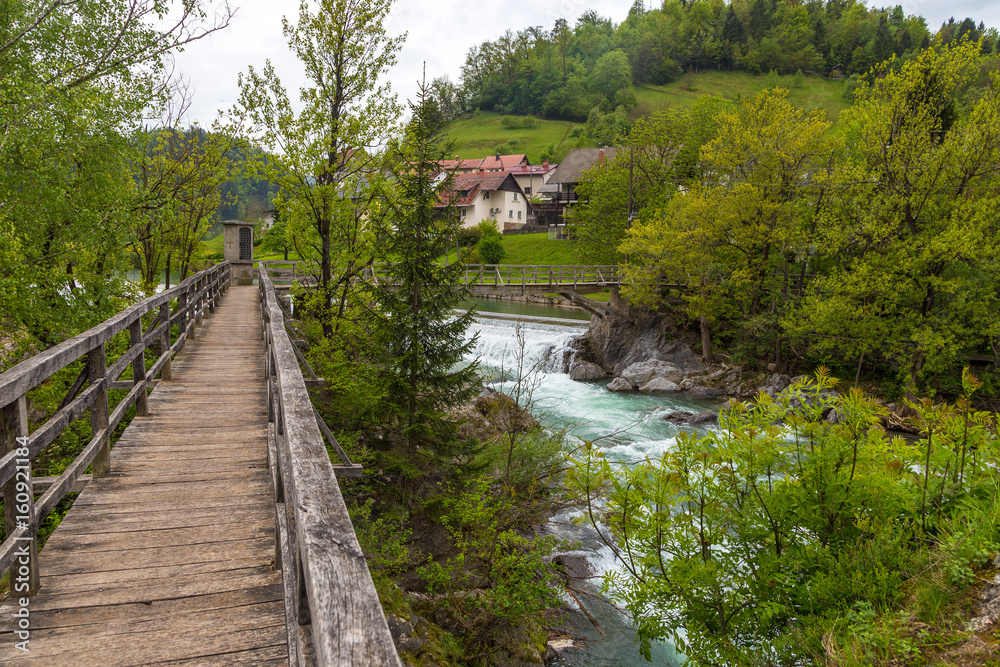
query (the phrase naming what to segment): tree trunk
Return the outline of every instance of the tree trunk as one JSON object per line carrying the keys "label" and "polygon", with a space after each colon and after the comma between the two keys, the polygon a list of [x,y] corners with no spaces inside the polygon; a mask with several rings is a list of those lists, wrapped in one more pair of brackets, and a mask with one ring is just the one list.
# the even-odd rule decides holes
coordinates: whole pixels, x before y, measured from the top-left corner
{"label": "tree trunk", "polygon": [[701,336],[701,343],[703,355],[703,361],[709,364],[714,362],[714,357],[712,349],[709,320],[703,313],[700,318]]}

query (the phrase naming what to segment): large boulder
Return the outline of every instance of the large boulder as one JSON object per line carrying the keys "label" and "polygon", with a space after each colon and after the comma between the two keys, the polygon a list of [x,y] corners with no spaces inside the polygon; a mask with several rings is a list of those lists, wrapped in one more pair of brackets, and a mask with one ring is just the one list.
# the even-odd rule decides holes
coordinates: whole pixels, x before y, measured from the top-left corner
{"label": "large boulder", "polygon": [[604,379],[607,374],[601,366],[590,362],[582,361],[575,361],[570,368],[570,378],[576,381],[591,381]]}
{"label": "large boulder", "polygon": [[666,378],[658,377],[654,378],[644,385],[640,386],[639,391],[645,393],[665,393],[680,392],[680,386]]}
{"label": "large boulder", "polygon": [[711,387],[696,385],[690,388],[689,392],[694,396],[700,398],[716,398],[724,395],[724,391]]}
{"label": "large boulder", "polygon": [[607,390],[614,392],[623,392],[634,391],[635,387],[629,382],[623,378],[618,377],[612,380],[607,386]]}
{"label": "large boulder", "polygon": [[714,423],[718,421],[718,417],[717,413],[710,411],[706,411],[693,415],[688,421],[689,424],[703,424]]}
{"label": "large boulder", "polygon": [[643,386],[655,378],[664,378],[676,383],[681,382],[684,374],[675,364],[660,360],[647,360],[632,364],[620,372],[619,376],[634,386]]}

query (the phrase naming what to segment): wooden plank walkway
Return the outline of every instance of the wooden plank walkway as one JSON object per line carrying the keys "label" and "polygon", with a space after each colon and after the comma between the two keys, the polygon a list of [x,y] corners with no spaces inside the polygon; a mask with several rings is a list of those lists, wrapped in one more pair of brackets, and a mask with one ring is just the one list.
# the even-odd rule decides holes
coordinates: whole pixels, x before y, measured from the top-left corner
{"label": "wooden plank walkway", "polygon": [[91,481],[40,553],[42,591],[30,600],[30,653],[14,646],[14,607],[9,600],[0,609],[0,664],[82,665],[194,664],[198,665],[289,664],[281,576],[274,568],[274,504],[266,459],[267,429],[263,351],[257,286],[233,287],[173,362],[173,380],[161,382],[149,397],[149,417],[136,417],[112,451],[112,477]]}

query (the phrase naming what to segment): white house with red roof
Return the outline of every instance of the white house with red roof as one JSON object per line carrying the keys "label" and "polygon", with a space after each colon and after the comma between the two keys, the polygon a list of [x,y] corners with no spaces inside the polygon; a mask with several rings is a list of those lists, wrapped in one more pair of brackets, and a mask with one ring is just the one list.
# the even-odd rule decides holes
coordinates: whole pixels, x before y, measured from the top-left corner
{"label": "white house with red roof", "polygon": [[527,223],[529,207],[525,196],[515,177],[507,171],[483,171],[474,173],[455,175],[452,179],[450,188],[442,191],[440,209],[450,205],[456,208],[463,227],[473,227],[483,219],[496,221],[500,230],[521,228]]}

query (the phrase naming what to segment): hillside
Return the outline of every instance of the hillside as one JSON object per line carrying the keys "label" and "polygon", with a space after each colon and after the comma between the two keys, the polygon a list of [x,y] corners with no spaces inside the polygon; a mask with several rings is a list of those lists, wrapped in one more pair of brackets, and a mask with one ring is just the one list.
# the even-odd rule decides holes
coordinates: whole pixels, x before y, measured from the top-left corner
{"label": "hillside", "polygon": [[499,152],[503,154],[515,154],[526,153],[531,164],[541,164],[541,154],[551,147],[553,158],[557,162],[576,146],[576,139],[569,136],[572,129],[583,124],[566,121],[539,120],[532,128],[506,128],[501,125],[501,114],[492,112],[480,112],[460,117],[446,125],[445,141],[454,141],[453,153],[463,158],[480,158]]}
{"label": "hillside", "polygon": [[[533,127],[508,128],[501,125],[501,114],[493,112],[477,112],[462,116],[447,125],[444,135],[445,141],[454,141],[453,153],[463,158],[485,157],[496,152],[507,154],[526,153],[531,164],[541,164],[543,152],[549,151],[557,163],[574,147],[597,146],[597,141],[585,136],[571,136],[583,133],[585,124],[570,121],[539,119]],[[686,74],[675,82],[661,86],[643,85],[636,88],[637,106],[630,114],[632,119],[666,108],[688,108],[702,95],[720,95],[733,100],[752,97],[775,81],[774,76],[754,75],[745,72],[708,70],[695,74]],[[794,87],[794,76],[777,76],[778,85],[789,89],[789,98],[792,103],[807,109],[821,108],[826,110],[830,119],[834,121],[849,103],[843,96],[844,82],[820,76],[807,76],[801,86]]]}
{"label": "hillside", "polygon": [[[707,70],[696,74],[686,74],[674,82],[662,86],[642,85],[636,87],[638,102],[636,112],[647,114],[664,107],[688,108],[702,95],[721,95],[732,100],[751,98],[769,86],[775,79],[766,75],[754,75],[744,72]],[[808,109],[821,108],[826,110],[830,119],[835,121],[842,110],[851,104],[844,97],[844,80],[836,80],[821,76],[805,76],[803,85],[794,87],[794,75],[777,76],[777,86],[789,89],[789,100],[792,104]]]}

